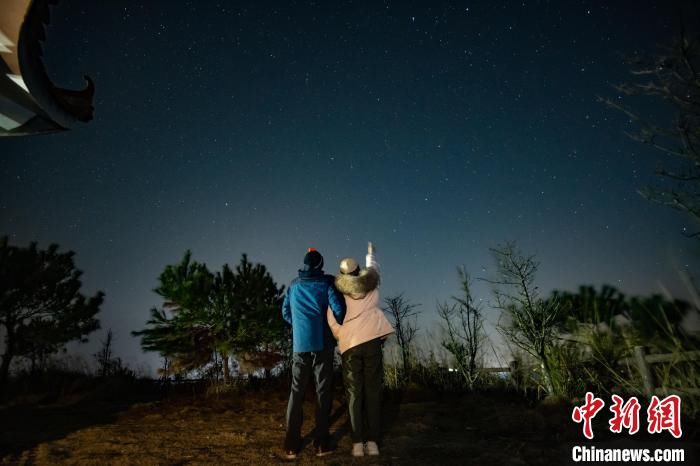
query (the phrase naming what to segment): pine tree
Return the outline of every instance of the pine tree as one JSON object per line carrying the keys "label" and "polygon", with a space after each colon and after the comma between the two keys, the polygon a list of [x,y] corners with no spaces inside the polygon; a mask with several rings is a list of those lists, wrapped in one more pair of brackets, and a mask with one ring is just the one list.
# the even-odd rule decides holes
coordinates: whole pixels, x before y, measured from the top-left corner
{"label": "pine tree", "polygon": [[227,265],[213,275],[205,265],[191,261],[191,254],[188,250],[180,264],[167,266],[159,278],[161,284],[155,291],[165,300],[162,309],[153,308],[146,329],[131,333],[142,337],[142,348],[147,351],[157,351],[163,356],[172,360],[172,371],[185,372],[204,367],[220,359],[225,383],[230,380],[230,356],[247,352],[282,351],[289,338],[280,316],[283,287],[279,289],[264,265],[250,263],[245,254],[234,271]]}
{"label": "pine tree", "polygon": [[49,355],[58,351],[69,341],[77,340],[84,342],[87,335],[100,327],[96,317],[105,296],[101,291],[89,298],[80,293],[82,272],[75,267],[72,250],[61,254],[56,244],[51,244],[47,250],[39,250],[34,242],[25,248],[8,245],[8,237],[1,237],[0,242],[0,325],[5,329],[5,346],[0,365],[0,388],[7,381],[11,361],[16,356],[25,356],[31,359],[34,365],[41,362]]}

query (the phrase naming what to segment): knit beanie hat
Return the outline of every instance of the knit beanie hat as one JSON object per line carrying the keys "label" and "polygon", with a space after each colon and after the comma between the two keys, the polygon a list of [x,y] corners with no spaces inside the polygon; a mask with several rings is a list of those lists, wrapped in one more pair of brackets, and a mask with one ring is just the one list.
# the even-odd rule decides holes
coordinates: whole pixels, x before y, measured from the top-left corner
{"label": "knit beanie hat", "polygon": [[306,270],[322,270],[324,262],[323,257],[315,248],[309,248],[308,251],[304,257],[304,264]]}
{"label": "knit beanie hat", "polygon": [[352,258],[348,257],[341,260],[340,265],[340,273],[345,274],[356,275],[359,271],[359,264]]}

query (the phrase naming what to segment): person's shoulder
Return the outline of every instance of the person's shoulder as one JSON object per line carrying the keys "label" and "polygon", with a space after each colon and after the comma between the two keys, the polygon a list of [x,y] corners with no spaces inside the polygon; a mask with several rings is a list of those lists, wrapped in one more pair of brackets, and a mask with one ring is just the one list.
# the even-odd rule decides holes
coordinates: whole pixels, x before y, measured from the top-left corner
{"label": "person's shoulder", "polygon": [[288,287],[288,290],[292,288],[294,286],[298,285],[301,281],[299,277],[295,277],[290,283]]}
{"label": "person's shoulder", "polygon": [[326,274],[323,277],[323,281],[328,284],[333,285],[335,284],[335,280],[336,278],[334,275]]}

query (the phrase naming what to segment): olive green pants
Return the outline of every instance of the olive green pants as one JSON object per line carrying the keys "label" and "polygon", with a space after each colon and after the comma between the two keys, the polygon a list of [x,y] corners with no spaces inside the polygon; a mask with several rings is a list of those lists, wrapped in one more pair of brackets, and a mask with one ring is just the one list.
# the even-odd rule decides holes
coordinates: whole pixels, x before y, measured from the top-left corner
{"label": "olive green pants", "polygon": [[378,338],[349,349],[342,356],[344,382],[347,391],[349,412],[352,429],[352,439],[353,443],[370,441],[379,442],[380,433],[381,399],[383,380],[382,340]]}

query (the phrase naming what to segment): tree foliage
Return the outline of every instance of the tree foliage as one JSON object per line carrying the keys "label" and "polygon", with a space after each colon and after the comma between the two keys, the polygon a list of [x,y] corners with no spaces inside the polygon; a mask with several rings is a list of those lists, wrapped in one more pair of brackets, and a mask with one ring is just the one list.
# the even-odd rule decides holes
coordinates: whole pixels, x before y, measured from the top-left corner
{"label": "tree foliage", "polygon": [[153,308],[145,329],[132,333],[141,337],[142,348],[147,351],[155,351],[172,361],[172,370],[184,372],[204,367],[215,361],[221,360],[225,380],[229,381],[229,356],[249,352],[272,351],[283,351],[288,340],[288,331],[279,317],[284,288],[278,287],[263,264],[251,264],[245,254],[234,270],[225,264],[220,272],[211,273],[206,266],[191,260],[191,253],[187,250],[181,263],[166,266],[159,278],[160,286],[154,291],[164,299],[162,308]]}
{"label": "tree foliage", "polygon": [[[657,294],[646,297],[628,297],[613,286],[605,285],[598,290],[591,286],[580,286],[577,292],[553,291],[551,299],[557,302],[562,311],[559,315],[558,324],[560,330],[569,334],[578,335],[589,333],[594,328],[615,332],[621,327],[629,327],[626,333],[629,340],[629,345],[635,345],[663,347],[673,343],[670,339],[679,339],[680,343],[690,348],[694,347],[694,336],[686,332],[682,326],[683,319],[690,312],[696,312],[688,302],[681,300],[669,300]],[[618,344],[618,349],[624,349]]]}
{"label": "tree foliage", "polygon": [[99,328],[99,322],[96,317],[105,296],[101,291],[89,298],[80,293],[82,272],[75,267],[73,251],[61,253],[57,244],[52,244],[45,250],[38,249],[37,244],[32,242],[28,247],[9,246],[7,237],[1,237],[0,242],[0,324],[5,330],[5,346],[0,367],[0,385],[7,380],[10,364],[14,357],[21,356],[30,359],[32,366],[41,365],[48,356],[62,349],[67,342],[77,340],[83,342],[88,334]]}

